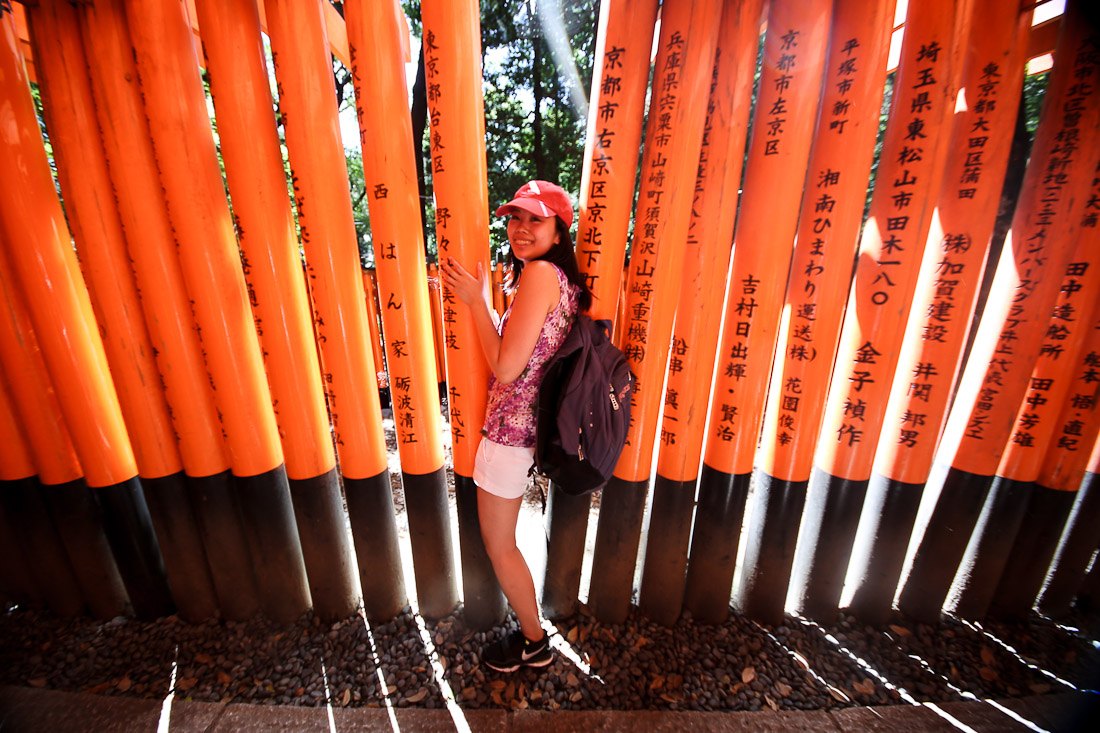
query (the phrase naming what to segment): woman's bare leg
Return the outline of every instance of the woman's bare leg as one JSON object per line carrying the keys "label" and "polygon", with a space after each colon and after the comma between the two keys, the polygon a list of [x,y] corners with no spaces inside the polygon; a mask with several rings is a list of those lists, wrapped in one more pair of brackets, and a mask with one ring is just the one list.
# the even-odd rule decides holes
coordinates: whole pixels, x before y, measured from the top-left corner
{"label": "woman's bare leg", "polygon": [[543,638],[544,632],[541,626],[533,581],[529,568],[516,543],[516,530],[522,498],[504,499],[483,490],[479,487],[477,492],[479,520],[482,538],[499,584],[517,616],[522,631],[527,638],[533,641]]}

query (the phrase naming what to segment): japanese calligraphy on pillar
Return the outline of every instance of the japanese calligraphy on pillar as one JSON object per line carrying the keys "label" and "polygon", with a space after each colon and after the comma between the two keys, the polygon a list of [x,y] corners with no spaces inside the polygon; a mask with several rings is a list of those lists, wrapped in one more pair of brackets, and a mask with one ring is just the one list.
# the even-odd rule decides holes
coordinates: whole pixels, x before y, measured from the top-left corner
{"label": "japanese calligraphy on pillar", "polygon": [[[602,250],[604,228],[606,224],[605,214],[615,158],[619,151],[614,144],[619,134],[616,118],[621,105],[620,98],[623,93],[624,56],[628,50],[621,46],[612,46],[604,50],[600,82],[596,132],[591,144],[590,171],[587,188],[587,203],[584,224],[581,228],[577,249],[580,263],[590,290],[596,292],[600,285],[601,274],[595,270],[595,264]],[[636,150],[623,150],[623,155],[636,156]]]}
{"label": "japanese calligraphy on pillar", "polygon": [[1094,304],[1093,317],[1087,328],[1084,341],[1072,366],[1068,388],[1059,413],[1054,421],[1053,434],[1044,456],[1036,481],[1045,488],[1074,491],[1079,488],[1081,473],[1088,464],[1090,453],[1100,432],[1100,337],[1100,304]]}
{"label": "japanese calligraphy on pillar", "polygon": [[[1100,240],[1097,236],[1097,208],[1100,204],[1100,174],[1093,178],[1092,190],[1081,217],[1081,227],[1073,260],[1066,267],[1058,299],[1053,309],[1028,385],[1028,389],[1017,415],[1009,447],[1002,459],[997,474],[1021,481],[1037,480],[1044,454],[1055,432],[1055,422],[1076,377],[1074,373],[1079,356],[1086,343],[1088,328],[1095,325],[1097,304],[1100,300]],[[1070,399],[1074,413],[1064,419],[1061,425],[1062,435],[1055,437],[1060,447],[1075,450],[1084,426],[1082,412],[1091,400],[1088,395],[1074,394]],[[1088,386],[1087,378],[1077,380]],[[1089,366],[1086,354],[1085,367]]]}
{"label": "japanese calligraphy on pillar", "polygon": [[789,113],[788,100],[784,95],[790,88],[793,72],[797,64],[799,31],[789,28],[780,37],[781,54],[776,64],[779,73],[772,82],[774,98],[760,101],[768,105],[764,120],[766,141],[763,151],[765,156],[778,155]]}
{"label": "japanese calligraphy on pillar", "polygon": [[1046,170],[1038,184],[1037,206],[1026,229],[1014,227],[1014,232],[1021,240],[1011,242],[1016,254],[1016,286],[991,359],[964,433],[966,439],[980,441],[985,439],[993,410],[1003,391],[1007,375],[1014,370],[1022,354],[1019,332],[1034,329],[1036,320],[1042,316],[1031,303],[1042,280],[1051,249],[1063,245],[1050,240],[1051,231],[1064,202],[1071,193],[1069,172],[1083,153],[1081,142],[1083,133],[1095,134],[1095,130],[1083,130],[1082,118],[1088,96],[1094,93],[1097,71],[1095,43],[1085,43],[1071,60],[1073,84],[1069,88],[1056,115],[1044,115],[1044,124],[1058,125],[1056,140],[1044,161]]}
{"label": "japanese calligraphy on pillar", "polygon": [[720,0],[671,0],[665,4],[651,88],[640,189],[636,206],[632,250],[626,276],[624,304],[627,308],[620,319],[618,339],[636,379],[632,399],[631,422],[625,448],[616,466],[615,476],[626,481],[647,481],[652,469],[652,456],[664,394],[663,388],[684,264],[684,248],[690,223],[692,198],[707,112],[706,105],[691,103],[707,95],[711,81],[722,8]]}
{"label": "japanese calligraphy on pillar", "polygon": [[[722,372],[726,378],[733,380],[734,386],[746,377],[749,353],[747,339],[751,329],[752,317],[758,306],[755,296],[760,282],[754,275],[749,274],[738,282],[732,283],[731,299],[736,297],[737,301],[734,307],[735,320],[727,325],[733,332],[735,339],[728,347]],[[714,427],[714,437],[721,441],[728,442],[733,441],[737,434],[739,407],[731,401],[720,403],[718,412],[712,419]],[[728,394],[733,395],[736,388],[728,388]]]}
{"label": "japanese calligraphy on pillar", "polygon": [[[689,356],[690,346],[688,339],[677,329],[670,348],[668,372],[668,383],[665,394],[665,404],[660,435],[661,445],[676,445],[681,419],[679,397],[682,382],[685,378],[685,367],[694,364]],[[697,213],[706,185],[711,137],[714,127],[713,113],[716,105],[713,96],[717,82],[718,63],[717,59],[711,83],[707,114],[700,151],[698,168],[692,202],[692,211]],[[684,258],[692,263],[698,259],[701,245],[699,238],[701,226],[694,214],[689,221]]]}
{"label": "japanese calligraphy on pillar", "polygon": [[[1073,390],[1069,395],[1069,407],[1074,411],[1056,426],[1054,445],[1057,449],[1073,452],[1087,450],[1090,446],[1083,438],[1088,414],[1095,413],[1097,406],[1097,392],[1100,388],[1095,385],[1100,384],[1100,350],[1092,349],[1086,351],[1080,358]],[[1093,328],[1100,331],[1100,323],[1094,323]]]}
{"label": "japanese calligraphy on pillar", "polygon": [[873,3],[847,0],[836,4],[817,132],[805,182],[794,255],[788,279],[787,315],[781,326],[777,358],[782,360],[782,372],[777,372],[765,417],[763,469],[770,475],[786,480],[801,481],[809,478],[839,334],[864,205],[864,193],[871,168],[886,73],[888,47],[894,9],[892,0]]}
{"label": "japanese calligraphy on pillar", "polygon": [[625,319],[619,312],[620,299],[627,239],[634,202],[634,194],[644,120],[658,0],[608,0],[600,4],[596,52],[594,61],[579,200],[579,212],[576,245],[579,267],[593,294],[593,302],[589,312],[593,318],[614,321],[617,341]]}
{"label": "japanese calligraphy on pillar", "polygon": [[[1031,449],[1045,447],[1040,437],[1045,432],[1042,423],[1051,419],[1050,411],[1057,407],[1071,377],[1059,366],[1068,346],[1070,350],[1069,358],[1073,357],[1088,322],[1082,323],[1081,312],[1091,313],[1093,304],[1089,302],[1100,281],[1096,276],[1095,262],[1077,261],[1068,265],[1059,300],[1053,312],[1040,349],[1039,358],[1028,385],[1028,390],[1021,407],[1011,439],[1014,449]],[[1091,287],[1085,296],[1081,294],[1082,282],[1087,278]]]}
{"label": "japanese calligraphy on pillar", "polygon": [[[717,378],[712,398],[705,461],[710,468],[741,475],[752,471],[780,328],[791,262],[815,128],[819,116],[834,7],[832,2],[778,2],[770,4],[752,135],[746,159],[744,193],[737,224],[721,346],[718,351]],[[781,401],[790,409],[798,409],[802,388],[796,379],[789,383]]]}
{"label": "japanese calligraphy on pillar", "polygon": [[676,481],[692,481],[698,477],[700,455],[707,432],[705,428],[724,300],[715,296],[724,291],[729,267],[750,109],[762,0],[739,0],[723,4],[723,8],[694,183],[690,218],[685,239],[684,264],[670,354],[657,471],[659,476]]}
{"label": "japanese calligraphy on pillar", "polygon": [[[831,475],[861,481],[869,477],[904,331],[908,303],[914,291],[939,180],[953,98],[952,51],[963,25],[960,4],[947,2],[939,6],[911,4],[891,111],[883,144],[869,218],[861,236],[857,269],[848,304],[822,436],[823,466]],[[923,367],[912,379],[922,391],[936,367]]]}
{"label": "japanese calligraphy on pillar", "polygon": [[930,229],[905,341],[891,394],[883,444],[878,457],[879,471],[895,481],[922,484],[928,477],[954,385],[994,227],[1015,126],[1029,29],[1028,18],[996,0],[979,0],[971,14],[982,21],[971,26],[960,85],[966,91],[968,104],[953,114],[951,140],[937,202],[937,216]]}
{"label": "japanese calligraphy on pillar", "polygon": [[[679,104],[684,59],[685,39],[678,30],[665,41],[662,65],[654,71],[653,92],[656,102],[651,113],[657,116],[647,146],[653,150],[649,154],[636,215],[634,248],[631,257],[629,282],[631,302],[623,351],[637,375],[646,356],[648,325],[653,307],[654,279],[657,262],[657,250],[662,221],[668,215],[662,210],[670,197],[668,171],[674,118]],[[638,405],[641,384],[632,394],[632,405]],[[629,434],[627,446],[635,433],[632,429]]]}
{"label": "japanese calligraphy on pillar", "polygon": [[[479,267],[490,274],[487,168],[480,46],[480,25],[476,2],[472,0],[426,0],[421,5],[426,96],[429,110],[431,175],[435,207],[435,233],[440,258],[451,257],[471,273]],[[441,296],[453,461],[456,475],[471,477],[484,417],[489,367],[477,344],[477,335],[469,309],[459,303],[449,288],[444,287]],[[414,379],[413,389],[428,381],[428,371]],[[420,402],[424,410],[427,404],[426,397]]]}

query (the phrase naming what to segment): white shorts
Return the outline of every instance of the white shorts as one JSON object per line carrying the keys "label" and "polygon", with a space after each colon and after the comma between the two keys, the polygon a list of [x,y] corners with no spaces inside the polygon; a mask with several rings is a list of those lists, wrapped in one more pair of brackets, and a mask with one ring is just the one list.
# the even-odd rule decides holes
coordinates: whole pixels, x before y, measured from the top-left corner
{"label": "white shorts", "polygon": [[520,447],[503,445],[483,437],[476,453],[473,474],[473,480],[478,487],[496,496],[507,499],[514,499],[522,497],[531,479],[529,471],[534,466],[534,447]]}

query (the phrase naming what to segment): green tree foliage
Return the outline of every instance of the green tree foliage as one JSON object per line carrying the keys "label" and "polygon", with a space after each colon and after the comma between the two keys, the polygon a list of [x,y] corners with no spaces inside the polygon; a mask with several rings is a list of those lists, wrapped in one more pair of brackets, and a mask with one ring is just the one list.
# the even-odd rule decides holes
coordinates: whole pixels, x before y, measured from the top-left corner
{"label": "green tree foliage", "polygon": [[1049,82],[1050,75],[1049,71],[1043,73],[1026,76],[1024,80],[1023,94],[1024,106],[1026,113],[1026,129],[1033,142],[1039,122],[1041,107]]}
{"label": "green tree foliage", "polygon": [[[594,54],[598,0],[566,0],[559,3],[543,0],[543,13],[536,12],[536,5],[528,0],[485,0],[480,4],[484,79],[483,85],[488,179],[488,207],[508,199],[523,182],[536,177],[556,181],[576,196],[580,185],[586,110],[572,102],[568,80],[575,70],[577,84],[586,99],[590,84]],[[560,37],[565,39],[570,59],[556,61],[548,40],[555,26],[543,16],[556,16],[560,5]],[[430,258],[435,256],[430,170],[426,173],[425,194],[428,223],[426,238]],[[403,4],[412,33],[420,39],[422,31],[419,0],[406,0]],[[506,245],[502,222],[492,217],[492,245],[496,257]],[[421,143],[421,154],[427,157],[429,129]]]}
{"label": "green tree foliage", "polygon": [[[587,110],[577,106],[569,84],[575,67],[575,81],[586,100],[591,84],[598,0],[580,0],[557,3],[542,0],[543,8],[537,13],[535,4],[524,0],[487,0],[481,3],[481,12],[489,204],[508,200],[519,186],[533,178],[556,181],[575,196],[579,193]],[[550,40],[555,33],[567,43],[570,58],[555,59]],[[503,223],[494,219],[495,249],[503,242]],[[561,25],[556,23],[559,8]]]}

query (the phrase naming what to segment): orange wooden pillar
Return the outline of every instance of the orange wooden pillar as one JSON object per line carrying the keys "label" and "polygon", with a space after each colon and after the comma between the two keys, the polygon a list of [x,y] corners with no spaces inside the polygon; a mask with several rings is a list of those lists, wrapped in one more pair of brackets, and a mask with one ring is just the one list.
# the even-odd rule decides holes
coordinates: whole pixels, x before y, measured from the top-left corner
{"label": "orange wooden pillar", "polygon": [[1021,90],[1029,13],[989,0],[974,4],[969,33],[958,82],[959,93],[941,185],[914,296],[909,325],[902,346],[886,414],[882,441],[866,491],[867,495],[852,564],[856,590],[850,608],[865,620],[881,624],[888,620],[904,557],[957,378],[982,273],[988,256],[1009,157]]}
{"label": "orange wooden pillar", "polygon": [[652,90],[633,245],[627,282],[628,320],[619,343],[636,378],[627,443],[614,474],[603,490],[588,602],[598,618],[611,624],[624,621],[629,611],[644,512],[649,487],[655,434],[663,396],[662,390],[679,288],[707,107],[696,101],[706,98],[710,85],[721,15],[721,3],[676,1],[664,5]]}
{"label": "orange wooden pillar", "polygon": [[[851,260],[863,208],[863,194],[870,166],[880,107],[892,3],[880,3],[869,9],[866,3],[844,2],[836,4],[816,138],[808,165],[786,297],[787,317],[779,321],[776,373],[771,379],[785,388],[772,391],[761,440],[764,453],[758,466],[762,474],[801,488],[807,481],[849,278]],[[729,610],[729,598],[748,489],[748,475],[726,473],[704,463],[688,581],[688,605],[695,617],[713,621],[724,619]],[[723,411],[723,422],[714,418],[707,434],[712,445],[735,439],[728,429],[734,404]],[[741,366],[729,360],[719,382],[737,382],[744,378]],[[727,402],[730,386],[715,393],[715,405]],[[737,300],[742,310],[756,308],[752,300]]]}
{"label": "orange wooden pillar", "polygon": [[[22,509],[19,502],[12,500],[19,496],[18,487],[26,482],[36,487],[32,466],[28,477],[8,479],[2,477],[16,473],[20,458],[17,454],[21,448],[29,467],[29,456],[25,445],[10,444],[0,449],[0,601],[9,604],[40,607],[44,604],[43,596],[33,578],[32,561],[32,550],[24,544],[23,537],[17,536],[17,528],[33,526],[40,530],[50,524],[41,522],[42,517],[33,517],[28,514],[18,515],[12,509]],[[70,570],[66,591],[72,600],[70,609],[53,609],[60,616],[74,616],[83,610],[83,602]],[[6,396],[0,394],[0,422],[14,417],[12,413],[3,411],[10,408]],[[19,429],[12,418],[10,425],[0,424],[1,437],[19,433]],[[11,461],[10,465],[5,465],[3,461]]]}
{"label": "orange wooden pillar", "polygon": [[35,471],[43,488],[41,498],[48,516],[35,523],[43,536],[48,536],[47,523],[51,515],[80,591],[73,597],[51,598],[43,588],[42,595],[53,608],[55,600],[66,615],[78,614],[85,604],[96,617],[106,619],[127,613],[129,600],[105,534],[98,506],[87,486],[43,359],[22,292],[18,287],[6,253],[6,234],[0,232],[0,362],[19,426],[26,440]]}
{"label": "orange wooden pillar", "polygon": [[910,4],[891,106],[868,221],[863,229],[822,428],[817,464],[820,471],[809,495],[800,561],[800,610],[825,619],[835,614],[885,414],[885,410],[939,188],[951,128],[950,123],[959,67],[955,57],[964,47],[968,3],[951,0]]}
{"label": "orange wooden pillar", "polygon": [[806,549],[815,549],[824,516],[819,484],[811,482],[813,462],[846,304],[879,121],[895,2],[889,0],[881,3],[841,2],[836,4],[817,132],[808,169],[786,299],[785,314],[780,324],[777,358],[762,437],[761,474],[806,493],[798,552],[793,563],[791,585],[797,592],[808,583]]}
{"label": "orange wooden pillar", "polygon": [[[127,1],[126,10],[147,117],[184,280],[191,302],[232,472],[236,481],[256,572],[268,613],[278,620],[290,620],[309,608],[311,589],[319,595],[314,604],[323,616],[347,616],[357,607],[349,544],[337,518],[340,508],[307,516],[338,533],[322,540],[315,527],[301,527],[306,551],[297,526],[291,501],[285,466],[232,222],[224,194],[186,10],[183,2],[166,2],[150,6]],[[307,585],[304,549],[314,572],[311,584]],[[338,502],[339,491],[333,487],[330,498]]]}
{"label": "orange wooden pillar", "polygon": [[493,309],[499,316],[503,314],[506,308],[504,302],[505,298],[504,267],[502,263],[495,262],[491,274],[491,286]]}
{"label": "orange wooden pillar", "polygon": [[383,344],[382,322],[378,320],[378,290],[377,271],[371,267],[363,267],[363,304],[366,309],[366,328],[371,331],[371,353],[374,358],[374,380],[378,387],[378,398],[384,408],[389,406],[385,401],[389,384],[386,376],[388,372]]}
{"label": "orange wooden pillar", "polygon": [[432,313],[433,339],[436,367],[436,376],[440,389],[443,390],[446,380],[445,350],[441,290],[438,265],[433,262],[427,265],[427,280]]}
{"label": "orange wooden pillar", "polygon": [[58,401],[86,478],[103,510],[103,527],[136,613],[153,617],[171,612],[172,603],[151,521],[137,476],[137,467],[91,305],[71,244],[70,235],[54,188],[11,18],[0,19],[0,93],[8,101],[9,119],[6,134],[0,137],[0,177],[7,183],[6,194],[0,201],[0,237],[11,266],[10,280],[23,294]]}
{"label": "orange wooden pillar", "polygon": [[322,615],[339,619],[353,611],[359,596],[351,545],[346,539],[344,514],[309,307],[275,128],[258,14],[254,2],[229,2],[198,2],[197,8],[211,79],[211,88],[238,230],[254,320],[261,344],[286,464],[286,470],[314,604]]}
{"label": "orange wooden pillar", "polygon": [[[1091,303],[1082,281],[1073,276],[1064,281],[1060,301],[1069,300],[1071,293],[1080,297],[1079,304],[1091,304],[1091,321],[1085,318],[1086,308],[1076,309],[1073,303],[1059,303],[1070,307],[1055,310],[1056,318],[1048,329],[1043,358],[1058,354],[1057,360],[1066,360],[1061,399],[1056,405],[1051,390],[1038,390],[1048,384],[1033,380],[1024,404],[1053,408],[1046,416],[1050,436],[1040,455],[1031,459],[1026,521],[1022,522],[1004,562],[1004,569],[989,601],[989,614],[998,617],[1023,618],[1029,613],[1039,593],[1076,500],[1090,445],[1094,443],[1100,424],[1100,414],[1094,389],[1090,392],[1087,380],[1089,360],[1095,360],[1100,349],[1100,308],[1095,281],[1100,269],[1094,258],[1088,269],[1094,271]],[[1081,341],[1071,362],[1069,344],[1061,352],[1063,329],[1072,325],[1076,327],[1075,338]],[[1072,476],[1067,490],[1058,484],[1068,483],[1057,478],[1058,474],[1072,467]],[[1092,252],[1100,252],[1094,228],[1085,230],[1092,237]],[[1017,431],[1025,418],[1030,423],[1033,418],[1023,412],[1017,419]],[[1047,403],[1032,398],[1032,392],[1046,399]],[[1024,435],[1018,442],[1014,437],[1014,446],[1027,441]]]}
{"label": "orange wooden pillar", "polygon": [[[423,44],[431,134],[430,159],[436,211],[436,238],[440,258],[451,257],[472,273],[478,264],[489,273],[487,177],[480,53],[480,20],[476,1],[449,2],[429,0],[422,2]],[[504,602],[481,541],[477,512],[476,487],[471,474],[484,420],[489,371],[466,307],[448,290],[442,287],[442,301],[447,381],[462,569],[464,604],[471,621],[481,626],[504,616]],[[449,523],[438,536],[444,549],[450,547]],[[413,532],[434,532],[435,524],[424,521]],[[438,564],[440,570],[450,569],[451,565]]]}
{"label": "orange wooden pillar", "polygon": [[[36,484],[35,473],[29,450],[16,416],[2,372],[0,374],[0,515],[1,551],[9,554],[0,558],[0,591],[6,601],[41,604],[43,596],[31,578],[30,564],[32,557],[29,549],[24,553],[25,542],[22,537],[16,538],[11,517],[19,516],[19,525],[32,526],[40,533],[48,525],[48,516],[44,523],[41,516],[35,517],[11,509],[13,497],[19,496],[18,488],[25,483]],[[83,604],[73,578],[66,583],[65,591],[72,598],[71,607],[54,609],[60,615],[74,615],[80,612]],[[62,606],[66,605],[62,595]]]}
{"label": "orange wooden pillar", "polygon": [[255,577],[228,468],[228,462],[199,339],[180,268],[174,236],[168,218],[140,89],[123,6],[106,3],[81,6],[80,26],[86,54],[97,61],[89,66],[93,96],[111,183],[126,242],[125,256],[131,264],[152,348],[166,396],[196,517],[206,547],[218,549],[207,556],[222,615],[239,621],[252,616],[260,609]]}
{"label": "orange wooden pillar", "polygon": [[[578,230],[574,249],[581,269],[594,296],[590,314],[596,320],[620,321],[620,290],[624,281],[624,264],[628,230],[632,207],[645,109],[644,110],[658,0],[604,0],[600,9],[579,203]],[[543,612],[550,618],[569,617],[576,611],[591,500],[591,496],[571,497],[552,484],[549,492],[547,560],[542,599]]]}
{"label": "orange wooden pillar", "polygon": [[28,8],[32,44],[36,54],[46,116],[61,186],[92,304],[102,330],[107,358],[134,450],[146,500],[161,549],[173,598],[182,617],[196,622],[216,615],[218,606],[201,534],[193,511],[179,451],[132,272],[112,191],[93,101],[77,11],[70,3],[50,1]]}
{"label": "orange wooden pillar", "polygon": [[[1096,527],[1100,519],[1100,438],[1096,435],[1100,428],[1100,410],[1094,408],[1087,430],[1094,435],[1091,457],[1088,452],[1088,443],[1084,441],[1071,451],[1063,444],[1056,443],[1055,450],[1049,453],[1040,482],[1044,487],[1076,493],[1074,504],[1066,523],[1036,604],[1042,613],[1058,618],[1069,612],[1073,599],[1085,576],[1097,546]],[[1095,400],[1095,381],[1100,374],[1100,339],[1093,338],[1082,360],[1082,369],[1075,384],[1078,389],[1082,386],[1082,375],[1091,374],[1091,379],[1083,385],[1085,390],[1073,392],[1087,400]]]}
{"label": "orange wooden pillar", "polygon": [[[19,293],[15,290],[6,256],[0,251],[0,420],[0,510],[11,519],[6,531],[12,557],[2,559],[14,578],[15,600],[44,605],[59,616],[74,616],[84,611],[87,597],[92,612],[121,611],[127,601],[101,530],[97,530],[103,560],[98,566],[107,569],[112,580],[108,588],[83,592],[88,583],[77,579],[65,549],[72,546],[77,557],[81,550],[70,536],[67,544],[59,536],[50,512],[50,492],[59,493],[40,482],[51,476],[62,485],[72,482],[81,495],[88,496],[53,393]],[[97,567],[84,560],[81,568]],[[35,463],[44,467],[41,473],[35,467]]]}
{"label": "orange wooden pillar", "polygon": [[[960,388],[960,394],[975,395],[971,404],[957,404],[941,451],[950,461],[935,508],[918,546],[898,603],[903,611],[921,620],[937,618],[984,502],[1031,375],[1065,267],[1074,252],[1065,243],[1074,241],[1081,224],[1081,205],[1092,188],[1096,156],[1100,151],[1100,96],[1088,93],[1086,81],[1100,78],[1100,67],[1092,50],[1100,39],[1096,28],[1084,21],[1079,4],[1070,2],[1064,18],[1052,79],[1013,221],[1010,244],[1006,242],[991,293]],[[1061,144],[1067,138],[1079,141],[1075,147]],[[1010,527],[989,527],[993,531],[1009,531]]]}
{"label": "orange wooden pillar", "polygon": [[[752,92],[763,6],[762,0],[727,3],[722,10],[708,104],[684,254],[685,261],[679,296],[666,387],[653,498],[638,606],[648,616],[668,626],[676,621],[684,604],[687,562],[707,409],[714,368],[726,279],[729,269]],[[701,555],[714,553],[713,536],[697,540],[710,546]],[[713,528],[712,515],[699,513],[700,524]],[[725,525],[720,534],[737,536]],[[728,584],[722,606],[728,607]]]}
{"label": "orange wooden pillar", "polygon": [[[385,390],[389,390],[388,373],[388,365],[385,357],[383,341],[384,337],[382,324],[380,320],[380,310],[379,295],[376,268],[363,268],[362,275],[365,296],[364,300],[370,336],[372,353],[376,369],[376,381],[380,394],[380,400],[385,400]],[[388,406],[383,402],[382,406]]]}
{"label": "orange wooden pillar", "polygon": [[[785,290],[814,123],[817,117],[833,4],[828,2],[799,3],[777,0],[770,5],[753,134],[748,149],[740,219],[737,223],[722,342],[718,353],[719,371],[711,408],[711,428],[708,434],[706,491],[727,496],[741,508],[752,469]],[[745,611],[755,616],[766,614],[764,597],[785,591],[792,551],[781,547],[790,532],[787,524],[796,523],[801,501],[792,515],[770,505],[789,489],[762,483],[757,485],[759,520],[746,537],[746,579],[741,588]],[[756,574],[773,585],[757,587]],[[738,522],[726,530],[736,533]]]}
{"label": "orange wooden pillar", "polygon": [[[425,614],[445,614],[452,592],[448,579],[453,577],[452,552],[448,540],[447,484],[441,433],[442,423],[436,376],[431,303],[425,274],[426,264],[411,122],[408,112],[401,37],[405,25],[400,4],[393,2],[355,2],[345,5],[363,153],[364,174],[374,244],[378,290],[395,427],[409,524],[420,532],[434,531],[435,537],[414,536],[419,596]],[[470,607],[466,614],[475,625],[481,624]]]}
{"label": "orange wooden pillar", "polygon": [[[1074,380],[1078,357],[1087,333],[1100,325],[1093,313],[1100,298],[1100,239],[1097,228],[1081,226],[1073,258],[1069,261],[1024,396],[973,535],[965,553],[946,607],[958,617],[980,619],[986,615],[1000,582],[1007,574],[1015,587],[1020,588],[1032,562],[1038,559],[1032,551],[1010,564],[1010,555],[1017,542],[1043,527],[1042,516],[1053,512],[1061,528],[1071,506],[1063,492],[1040,495],[1035,485],[1047,450],[1055,442],[1058,414]],[[1088,200],[1100,201],[1100,177],[1094,177]],[[1028,614],[1035,592],[1019,613]]]}
{"label": "orange wooden pillar", "polygon": [[[375,536],[386,545],[377,568],[364,557],[362,569],[374,576],[364,582],[364,591],[380,596],[381,606],[387,606],[405,593],[389,541],[395,534],[387,461],[376,376],[382,366],[374,362],[365,307],[357,243],[342,144],[340,138],[330,56],[323,21],[323,3],[280,2],[268,4],[268,17],[292,166],[296,177],[295,193],[306,256],[309,283],[315,306],[315,320],[345,489],[355,494],[352,533]],[[364,506],[377,508],[371,511],[360,511]]]}

